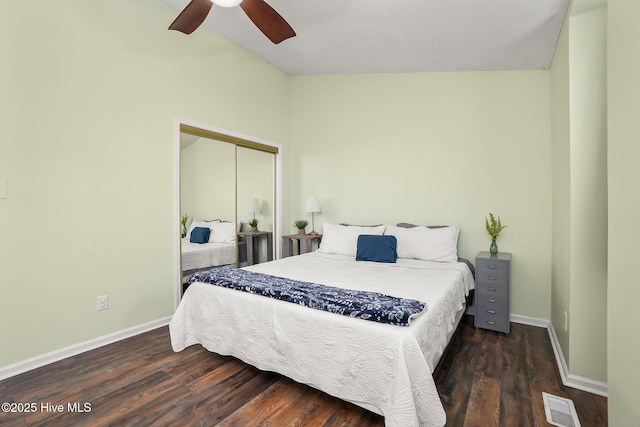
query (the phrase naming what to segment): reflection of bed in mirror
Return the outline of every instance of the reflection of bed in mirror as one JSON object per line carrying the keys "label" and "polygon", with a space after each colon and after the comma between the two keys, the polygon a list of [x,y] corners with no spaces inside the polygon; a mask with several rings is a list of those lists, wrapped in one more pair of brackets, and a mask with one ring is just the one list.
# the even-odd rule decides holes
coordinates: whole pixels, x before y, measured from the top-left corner
{"label": "reflection of bed in mirror", "polygon": [[[211,221],[193,221],[185,237],[182,238],[181,247],[181,259],[183,276],[183,280],[192,273],[213,267],[226,265],[235,264],[236,260],[236,229],[235,222],[216,220]],[[208,235],[198,233],[204,229],[208,229]]]}

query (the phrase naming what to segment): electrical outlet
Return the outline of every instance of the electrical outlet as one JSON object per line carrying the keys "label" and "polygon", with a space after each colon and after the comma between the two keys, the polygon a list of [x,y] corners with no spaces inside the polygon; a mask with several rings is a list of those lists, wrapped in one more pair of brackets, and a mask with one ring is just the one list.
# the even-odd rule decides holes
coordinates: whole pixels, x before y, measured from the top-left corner
{"label": "electrical outlet", "polygon": [[566,311],[564,311],[564,331],[567,332],[568,330],[568,315]]}
{"label": "electrical outlet", "polygon": [[107,294],[102,296],[98,296],[97,298],[96,309],[97,311],[108,310],[108,298]]}

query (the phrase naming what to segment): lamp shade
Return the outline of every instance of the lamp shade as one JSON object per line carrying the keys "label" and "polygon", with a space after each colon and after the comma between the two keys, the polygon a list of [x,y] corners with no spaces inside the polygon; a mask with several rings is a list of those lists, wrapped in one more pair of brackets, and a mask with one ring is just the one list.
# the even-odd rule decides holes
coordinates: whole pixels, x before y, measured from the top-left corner
{"label": "lamp shade", "polygon": [[321,210],[320,204],[317,198],[313,196],[311,196],[307,198],[305,210],[311,213],[320,212]]}
{"label": "lamp shade", "polygon": [[255,198],[253,198],[250,202],[248,213],[259,213],[260,211],[260,205],[259,201]]}

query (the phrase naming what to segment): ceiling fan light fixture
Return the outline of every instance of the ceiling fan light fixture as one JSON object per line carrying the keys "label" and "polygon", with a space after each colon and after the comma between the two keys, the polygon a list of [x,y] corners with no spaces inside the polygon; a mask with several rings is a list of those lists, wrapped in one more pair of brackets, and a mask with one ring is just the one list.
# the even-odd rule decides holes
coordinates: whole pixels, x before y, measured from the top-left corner
{"label": "ceiling fan light fixture", "polygon": [[233,7],[238,6],[241,2],[242,4],[242,0],[211,0],[215,5],[223,7]]}
{"label": "ceiling fan light fixture", "polygon": [[174,30],[189,34],[196,30],[206,19],[214,4],[218,6],[230,8],[236,6],[240,6],[242,10],[253,23],[272,43],[277,44],[297,34],[295,32],[282,16],[263,0],[191,0],[169,27],[169,30]]}

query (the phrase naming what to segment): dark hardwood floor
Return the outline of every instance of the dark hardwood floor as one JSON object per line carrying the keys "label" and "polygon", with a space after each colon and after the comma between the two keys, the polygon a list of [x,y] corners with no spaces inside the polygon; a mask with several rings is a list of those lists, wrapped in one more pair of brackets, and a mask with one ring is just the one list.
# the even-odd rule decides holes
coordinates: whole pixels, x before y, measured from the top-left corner
{"label": "dark hardwood floor", "polygon": [[[385,423],[382,417],[276,374],[260,371],[233,358],[216,355],[196,345],[176,354],[171,350],[167,328],[165,327],[10,378],[0,382],[0,401],[16,404],[31,404],[29,413],[0,412],[0,426],[258,426],[381,426]],[[573,399],[583,427],[607,425],[607,402],[605,398],[562,386],[546,329],[514,324],[509,335],[474,329],[472,317],[466,315],[435,375],[449,426],[546,426],[541,391]]]}
{"label": "dark hardwood floor", "polygon": [[542,391],[573,400],[582,427],[607,426],[607,398],[563,386],[557,366],[547,329],[512,323],[510,335],[473,328],[473,317],[465,316],[457,335],[452,341],[435,374],[436,382],[446,412],[448,426],[547,426],[542,397]]}

